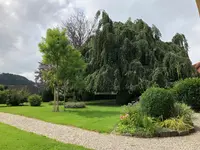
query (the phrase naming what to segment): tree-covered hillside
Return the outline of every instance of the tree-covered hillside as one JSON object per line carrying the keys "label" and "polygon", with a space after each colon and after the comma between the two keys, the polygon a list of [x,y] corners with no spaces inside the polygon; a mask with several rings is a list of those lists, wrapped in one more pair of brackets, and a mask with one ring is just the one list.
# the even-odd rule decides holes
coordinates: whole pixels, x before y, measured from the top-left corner
{"label": "tree-covered hillside", "polygon": [[7,85],[34,85],[34,82],[29,80],[26,78],[22,76],[13,74],[6,73],[2,73],[1,75],[0,73],[0,84]]}

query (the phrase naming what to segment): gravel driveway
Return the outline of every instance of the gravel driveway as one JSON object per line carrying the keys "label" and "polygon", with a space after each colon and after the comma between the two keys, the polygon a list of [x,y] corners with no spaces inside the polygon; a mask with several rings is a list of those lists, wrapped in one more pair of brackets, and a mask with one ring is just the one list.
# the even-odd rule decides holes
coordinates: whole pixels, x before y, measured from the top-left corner
{"label": "gravel driveway", "polygon": [[[87,148],[99,150],[200,150],[200,131],[197,130],[197,132],[191,135],[183,137],[163,138],[143,139],[141,138],[127,137],[112,135],[102,134],[73,127],[66,126],[62,125],[58,125],[42,121],[21,116],[4,113],[0,113],[0,122],[13,126],[26,131],[31,132],[51,138],[61,142],[79,145],[83,146]],[[200,114],[195,114],[195,118],[194,122],[198,129],[198,125],[200,128]]]}

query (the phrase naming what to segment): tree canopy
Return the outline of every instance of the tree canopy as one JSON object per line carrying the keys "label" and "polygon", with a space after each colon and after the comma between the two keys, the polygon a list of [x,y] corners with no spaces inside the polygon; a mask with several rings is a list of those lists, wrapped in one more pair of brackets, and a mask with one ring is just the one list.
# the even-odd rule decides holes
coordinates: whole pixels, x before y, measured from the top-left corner
{"label": "tree canopy", "polygon": [[161,87],[165,87],[176,80],[192,76],[193,68],[191,62],[188,56],[188,44],[184,34],[177,34],[173,37],[171,42],[165,42],[161,40],[161,33],[158,28],[154,25],[151,27],[141,19],[139,19],[133,22],[129,18],[125,23],[119,22],[113,22],[105,11],[102,11],[102,18],[99,22],[98,28],[95,34],[90,39],[85,46],[86,52],[84,55],[88,64],[87,68],[86,87],[87,90],[93,92],[116,92],[118,95],[118,103],[125,103],[129,101],[131,94],[136,96],[151,86],[155,84]]}
{"label": "tree canopy", "polygon": [[62,85],[67,81],[74,84],[80,74],[84,69],[85,64],[81,56],[80,52],[74,49],[70,44],[66,35],[66,31],[65,30],[61,30],[58,28],[54,28],[56,29],[48,29],[47,31],[46,38],[43,38],[42,42],[39,45],[40,50],[43,55],[43,58],[42,63],[43,63],[45,67],[40,68],[39,74],[38,74],[40,77],[40,71],[42,71],[42,78],[50,87],[54,88],[54,99],[55,103],[54,107],[54,111],[59,111],[59,101],[58,99],[59,91]]}

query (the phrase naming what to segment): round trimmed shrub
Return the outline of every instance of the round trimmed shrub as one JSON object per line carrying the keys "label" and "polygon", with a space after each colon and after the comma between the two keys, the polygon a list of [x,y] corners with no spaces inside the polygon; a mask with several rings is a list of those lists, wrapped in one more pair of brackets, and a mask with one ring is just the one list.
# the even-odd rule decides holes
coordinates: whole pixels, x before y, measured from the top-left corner
{"label": "round trimmed shrub", "polygon": [[153,87],[148,89],[142,94],[141,99],[141,106],[142,112],[152,117],[161,117],[164,119],[166,119],[170,117],[171,116],[171,112],[173,112],[174,108],[174,98],[173,93],[169,90],[164,89],[160,88],[157,88]]}
{"label": "round trimmed shrub", "polygon": [[29,96],[28,101],[29,102],[31,106],[40,106],[42,102],[42,100],[41,96],[40,96],[36,94]]}
{"label": "round trimmed shrub", "polygon": [[200,110],[200,78],[187,78],[187,79],[179,81],[176,84],[175,82],[174,88],[173,88],[177,95],[177,101],[182,102],[190,106],[195,110]]}

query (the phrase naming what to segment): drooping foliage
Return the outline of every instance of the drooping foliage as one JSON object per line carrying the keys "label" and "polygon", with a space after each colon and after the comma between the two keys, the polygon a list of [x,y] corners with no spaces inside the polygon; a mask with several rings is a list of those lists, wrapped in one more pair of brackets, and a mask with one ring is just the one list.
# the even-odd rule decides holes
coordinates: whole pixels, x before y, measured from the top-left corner
{"label": "drooping foliage", "polygon": [[138,96],[151,85],[156,84],[161,87],[167,87],[170,83],[183,78],[190,77],[193,71],[191,62],[188,56],[188,46],[187,41],[184,35],[178,34],[173,37],[172,42],[165,42],[161,41],[161,34],[159,30],[156,26],[150,27],[142,20],[137,20],[133,23],[130,18],[126,23],[118,22],[113,22],[109,17],[107,13],[103,11],[101,15],[102,19],[99,21],[99,25],[95,35],[87,42],[87,51],[85,54],[85,59],[88,63],[86,80],[87,90],[94,92],[115,92],[118,94],[117,103],[127,103],[130,99],[131,95]]}

